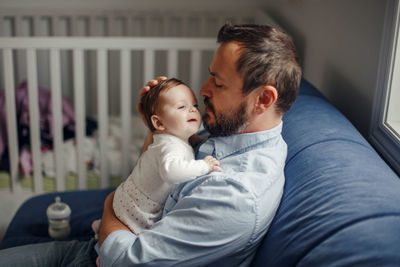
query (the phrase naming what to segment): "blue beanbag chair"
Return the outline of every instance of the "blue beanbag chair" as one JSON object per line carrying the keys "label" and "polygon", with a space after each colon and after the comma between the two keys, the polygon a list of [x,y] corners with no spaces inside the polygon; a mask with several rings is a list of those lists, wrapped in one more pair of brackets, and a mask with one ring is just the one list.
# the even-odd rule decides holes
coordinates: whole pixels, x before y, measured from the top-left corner
{"label": "blue beanbag chair", "polygon": [[285,114],[283,136],[288,145],[288,155],[285,169],[286,183],[282,202],[269,230],[262,243],[253,262],[253,266],[400,266],[400,179],[388,166],[368,143],[342,114],[330,104],[308,82],[303,81],[298,99],[289,112]]}

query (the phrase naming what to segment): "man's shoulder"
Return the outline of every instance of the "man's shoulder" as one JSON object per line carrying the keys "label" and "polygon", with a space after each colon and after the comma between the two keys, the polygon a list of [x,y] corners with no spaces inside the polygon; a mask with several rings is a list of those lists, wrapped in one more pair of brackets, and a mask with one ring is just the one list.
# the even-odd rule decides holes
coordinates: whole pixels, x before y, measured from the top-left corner
{"label": "man's shoulder", "polygon": [[183,184],[180,193],[180,197],[190,196],[191,195],[200,194],[211,197],[216,196],[227,196],[245,198],[251,199],[255,200],[256,196],[253,191],[252,188],[242,181],[241,180],[237,173],[227,172],[212,172],[205,175],[200,176]]}

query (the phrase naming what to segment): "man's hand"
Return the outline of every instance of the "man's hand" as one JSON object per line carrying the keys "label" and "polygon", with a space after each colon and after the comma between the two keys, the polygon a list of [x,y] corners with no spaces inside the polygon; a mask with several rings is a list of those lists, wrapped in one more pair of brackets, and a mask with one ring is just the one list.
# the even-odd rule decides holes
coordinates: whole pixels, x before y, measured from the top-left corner
{"label": "man's hand", "polygon": [[[153,80],[148,81],[146,85],[139,91],[139,99],[141,99],[145,93],[149,92],[152,87],[156,86],[160,82],[167,79],[168,78],[164,76],[160,76]],[[140,101],[137,105],[137,110],[141,117],[145,125],[148,127],[147,122],[144,118],[141,108],[141,104]]]}
{"label": "man's hand", "polygon": [[[153,80],[148,81],[146,85],[139,92],[139,98],[141,99],[145,93],[147,93],[151,88],[155,86],[160,82],[167,79],[168,78],[164,76],[160,76]],[[140,155],[147,150],[148,146],[153,143],[153,133],[149,130],[142,148]],[[143,115],[140,101],[137,105],[137,110],[142,120],[148,129],[149,128],[147,122]]]}
{"label": "man's hand", "polygon": [[130,229],[120,221],[118,219],[115,214],[113,210],[113,202],[115,191],[112,191],[107,197],[104,203],[104,209],[102,217],[98,235],[99,237],[99,245],[101,246],[104,241],[107,237],[110,234],[115,231],[120,230],[126,230],[130,231]]}

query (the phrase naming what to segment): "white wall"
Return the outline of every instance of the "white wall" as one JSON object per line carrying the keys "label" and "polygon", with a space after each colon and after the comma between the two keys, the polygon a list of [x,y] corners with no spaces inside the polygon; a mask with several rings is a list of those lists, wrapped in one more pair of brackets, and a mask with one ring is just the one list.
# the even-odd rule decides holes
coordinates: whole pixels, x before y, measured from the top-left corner
{"label": "white wall", "polygon": [[323,92],[326,97],[348,117],[364,136],[368,134],[377,75],[377,69],[386,0],[300,0],[284,1],[274,0],[268,2],[266,11],[292,35],[303,61],[304,71],[304,76]]}

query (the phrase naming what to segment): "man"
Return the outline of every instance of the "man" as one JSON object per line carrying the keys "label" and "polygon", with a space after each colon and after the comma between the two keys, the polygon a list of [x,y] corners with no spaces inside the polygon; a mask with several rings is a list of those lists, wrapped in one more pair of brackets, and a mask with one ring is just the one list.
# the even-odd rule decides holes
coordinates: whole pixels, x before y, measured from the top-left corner
{"label": "man", "polygon": [[[220,31],[218,37],[219,47],[209,69],[210,76],[200,91],[205,103],[204,127],[211,135],[198,147],[196,158],[202,158],[210,154],[220,161],[223,172],[213,172],[180,185],[167,200],[161,221],[157,223],[148,231],[144,231],[138,236],[128,233],[126,227],[116,219],[112,211],[112,193],[106,200],[104,209],[98,249],[102,266],[124,266],[129,264],[151,266],[246,266],[250,263],[258,245],[266,232],[278,207],[283,192],[284,178],[283,172],[287,149],[286,145],[281,136],[282,116],[290,107],[296,98],[301,76],[301,71],[293,43],[287,35],[267,26],[246,25],[238,26],[225,25]],[[151,85],[158,83],[154,80]]]}
{"label": "man", "polygon": [[[249,265],[278,208],[283,191],[284,181],[284,167],[287,151],[286,144],[281,137],[282,117],[296,99],[301,76],[301,70],[293,43],[287,35],[276,29],[267,26],[247,25],[224,25],[218,35],[219,47],[209,69],[210,76],[200,91],[205,103],[204,127],[210,135],[196,148],[196,158],[203,158],[207,155],[211,155],[218,159],[223,171],[211,173],[179,185],[169,197],[164,208],[162,219],[151,228],[136,236],[115,217],[112,208],[113,192],[106,198],[99,235],[99,242],[96,246],[101,266],[245,266]],[[1,266],[16,266],[25,264],[33,258],[38,266],[54,266],[58,265],[87,266],[94,263],[96,256],[93,249],[94,241],[86,242],[56,242],[29,246],[22,250],[17,248],[6,251],[8,258],[20,258],[20,262],[6,263]],[[145,147],[152,141],[149,134]],[[149,84],[154,85],[158,81],[154,81]]]}

